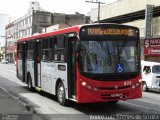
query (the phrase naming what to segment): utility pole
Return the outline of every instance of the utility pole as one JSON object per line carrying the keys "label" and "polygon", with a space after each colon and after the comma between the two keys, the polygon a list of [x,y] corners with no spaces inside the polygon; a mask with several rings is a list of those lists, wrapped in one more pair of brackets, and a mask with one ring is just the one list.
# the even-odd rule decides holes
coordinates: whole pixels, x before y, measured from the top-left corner
{"label": "utility pole", "polygon": [[103,2],[101,2],[97,0],[94,2],[93,0],[91,1],[84,1],[90,3],[94,3],[98,4],[98,14],[97,21],[99,24],[100,18],[100,5],[102,4],[106,4]]}

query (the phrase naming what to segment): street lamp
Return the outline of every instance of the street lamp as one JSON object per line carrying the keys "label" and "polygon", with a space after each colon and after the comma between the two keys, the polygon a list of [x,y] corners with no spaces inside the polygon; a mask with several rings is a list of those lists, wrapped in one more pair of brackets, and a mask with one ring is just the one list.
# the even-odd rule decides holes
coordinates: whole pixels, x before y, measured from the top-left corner
{"label": "street lamp", "polygon": [[94,3],[98,4],[98,14],[97,21],[99,24],[100,18],[100,4],[106,4],[103,2],[101,2],[97,0],[94,2],[93,0],[91,1],[84,1],[90,3]]}

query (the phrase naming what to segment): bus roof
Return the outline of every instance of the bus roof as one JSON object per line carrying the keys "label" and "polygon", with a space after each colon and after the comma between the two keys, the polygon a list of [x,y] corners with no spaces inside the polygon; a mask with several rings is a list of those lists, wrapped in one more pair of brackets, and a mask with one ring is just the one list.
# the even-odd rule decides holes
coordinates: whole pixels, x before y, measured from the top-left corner
{"label": "bus roof", "polygon": [[46,33],[42,33],[34,35],[28,37],[22,38],[18,40],[17,39],[17,43],[27,41],[28,40],[41,38],[50,36],[55,35],[61,34],[69,32],[77,32],[77,34],[81,26],[73,26],[75,27],[71,27],[63,29],[58,30],[51,32]]}
{"label": "bus roof", "polygon": [[37,39],[40,38],[47,37],[55,35],[67,33],[72,32],[77,32],[75,33],[79,34],[79,31],[81,27],[86,26],[102,25],[113,25],[124,26],[129,27],[136,28],[136,27],[124,25],[122,25],[111,23],[91,23],[93,24],[88,24],[78,25],[62,29],[57,30],[52,32],[44,33],[42,33],[38,34],[23,38],[17,40],[17,43],[22,42],[29,40]]}

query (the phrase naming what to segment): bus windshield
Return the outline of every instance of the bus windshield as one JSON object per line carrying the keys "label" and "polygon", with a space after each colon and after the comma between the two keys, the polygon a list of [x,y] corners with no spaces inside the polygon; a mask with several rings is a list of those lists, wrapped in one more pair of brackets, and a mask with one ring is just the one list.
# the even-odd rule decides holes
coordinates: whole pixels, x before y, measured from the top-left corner
{"label": "bus windshield", "polygon": [[112,41],[100,40],[93,41],[81,41],[81,47],[79,55],[79,66],[80,72],[86,73],[99,74],[122,73],[125,73],[138,72],[138,43],[137,41],[129,40],[116,40]]}

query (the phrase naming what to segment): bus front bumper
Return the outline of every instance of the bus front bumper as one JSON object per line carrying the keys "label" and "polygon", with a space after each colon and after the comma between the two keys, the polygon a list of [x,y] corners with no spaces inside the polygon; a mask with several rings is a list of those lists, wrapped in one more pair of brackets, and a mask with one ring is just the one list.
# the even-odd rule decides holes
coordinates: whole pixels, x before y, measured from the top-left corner
{"label": "bus front bumper", "polygon": [[83,88],[83,87],[82,85],[80,92],[79,91],[78,101],[76,102],[83,103],[88,103],[103,102],[114,101],[121,100],[125,100],[132,99],[141,98],[142,96],[141,84],[138,85],[140,86],[138,86],[134,89],[131,87],[125,89],[115,90],[116,89],[112,90],[108,90],[97,88],[97,91],[96,91],[93,89],[89,87],[90,88]]}

